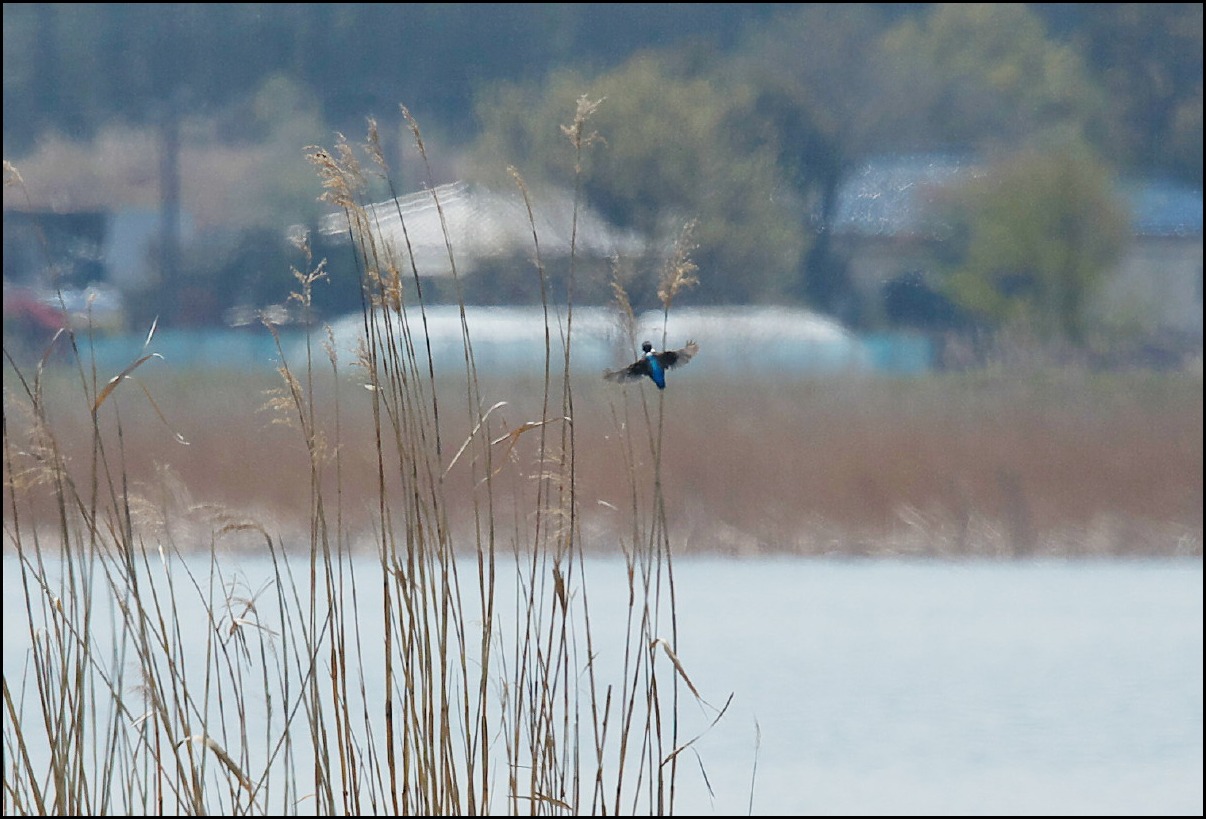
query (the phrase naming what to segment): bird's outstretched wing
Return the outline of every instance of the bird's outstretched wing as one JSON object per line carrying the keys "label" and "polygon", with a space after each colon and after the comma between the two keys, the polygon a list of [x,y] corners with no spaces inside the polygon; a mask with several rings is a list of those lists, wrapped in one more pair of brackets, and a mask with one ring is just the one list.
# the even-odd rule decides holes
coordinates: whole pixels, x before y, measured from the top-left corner
{"label": "bird's outstretched wing", "polygon": [[689,362],[694,355],[698,352],[699,346],[696,342],[689,340],[685,346],[677,350],[668,350],[657,354],[660,362],[665,369],[673,368],[678,366],[682,366]]}
{"label": "bird's outstretched wing", "polygon": [[[653,376],[648,358],[642,357],[634,363],[621,369],[605,371],[604,378],[614,382],[632,381]],[[668,369],[685,365],[699,351],[699,345],[693,341],[688,341],[685,347],[675,350],[669,350],[656,354],[662,369]]]}
{"label": "bird's outstretched wing", "polygon": [[604,378],[614,382],[620,382],[638,380],[644,377],[651,376],[651,372],[649,362],[643,357],[630,365],[617,370],[604,371]]}

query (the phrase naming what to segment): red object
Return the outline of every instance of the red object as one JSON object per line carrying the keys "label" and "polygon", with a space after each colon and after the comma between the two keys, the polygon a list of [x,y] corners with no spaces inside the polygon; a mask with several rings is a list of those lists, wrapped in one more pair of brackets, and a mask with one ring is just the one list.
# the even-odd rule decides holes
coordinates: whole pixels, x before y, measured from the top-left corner
{"label": "red object", "polygon": [[5,292],[3,300],[3,315],[5,321],[13,320],[26,323],[29,327],[54,332],[67,326],[66,316],[62,311],[47,304],[25,289]]}

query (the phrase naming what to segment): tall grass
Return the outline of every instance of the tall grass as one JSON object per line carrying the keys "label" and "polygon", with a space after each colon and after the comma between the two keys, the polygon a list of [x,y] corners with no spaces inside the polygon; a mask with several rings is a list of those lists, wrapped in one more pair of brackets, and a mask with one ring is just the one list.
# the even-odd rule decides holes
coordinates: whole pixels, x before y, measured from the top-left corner
{"label": "tall grass", "polygon": [[[427,335],[423,281],[409,248],[387,243],[364,200],[370,174],[391,181],[372,123],[362,152],[345,142],[309,152],[330,202],[345,215],[362,289],[364,341],[353,364],[355,388],[329,336],[309,338],[302,361],[291,361],[279,341],[281,382],[264,406],[305,446],[307,513],[302,539],[222,508],[172,503],[168,483],[143,491],[130,480],[125,457],[130,438],[156,433],[130,405],[153,395],[133,392],[141,367],[162,365],[147,353],[110,379],[82,356],[70,331],[57,343],[70,345],[90,432],[87,448],[65,449],[45,394],[43,363],[29,373],[8,357],[4,422],[5,546],[11,553],[25,607],[26,664],[4,668],[5,813],[45,814],[142,813],[249,814],[673,814],[681,754],[696,742],[680,712],[685,698],[699,700],[710,724],[725,712],[705,704],[678,655],[671,542],[662,486],[663,395],[651,406],[643,392],[621,393],[613,412],[629,477],[627,533],[619,537],[629,583],[624,619],[592,620],[582,525],[572,372],[574,239],[565,304],[550,304],[536,221],[532,219],[534,268],[545,294],[544,372],[539,416],[506,423],[507,403],[485,401],[462,301],[463,370],[457,395],[442,393]],[[344,471],[360,436],[348,436],[344,417],[369,418],[375,482],[348,487]],[[577,162],[574,229],[584,154],[593,144],[588,121],[598,103],[583,98],[565,132]],[[352,561],[350,512],[370,505],[376,570]],[[303,241],[296,299],[308,308],[312,288],[330,274]],[[665,268],[664,307],[692,276],[685,242]],[[230,546],[259,552],[274,568],[262,585],[229,560]],[[56,511],[52,529],[34,523],[33,510],[49,499]],[[421,158],[428,162],[420,128],[402,109]],[[277,481],[281,464],[262,462],[256,480]],[[531,216],[531,195],[517,170],[513,175]],[[613,645],[620,655],[615,666],[598,660]],[[455,280],[457,248],[445,243]],[[27,416],[10,430],[10,412]]]}

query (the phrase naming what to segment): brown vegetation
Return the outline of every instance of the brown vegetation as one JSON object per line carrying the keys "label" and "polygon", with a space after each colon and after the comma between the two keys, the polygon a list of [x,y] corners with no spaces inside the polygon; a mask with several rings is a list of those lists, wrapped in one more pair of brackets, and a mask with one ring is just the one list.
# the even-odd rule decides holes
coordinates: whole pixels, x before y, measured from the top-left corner
{"label": "brown vegetation", "polygon": [[[622,541],[629,590],[624,622],[607,623],[607,637],[623,644],[618,677],[598,668],[584,575],[585,554],[568,353],[560,361],[546,344],[538,419],[500,428],[502,403],[487,405],[466,334],[463,377],[454,393],[434,375],[422,331],[426,317],[403,307],[401,261],[379,242],[358,201],[363,177],[353,149],[343,143],[311,153],[330,202],[346,213],[364,271],[365,325],[372,329],[356,356],[360,385],[344,382],[333,349],[314,339],[302,361],[282,362],[275,388],[177,373],[183,380],[138,392],[155,354],[142,355],[115,376],[94,373],[70,336],[61,342],[76,352],[66,378],[49,379],[42,364],[22,370],[6,348],[4,433],[5,539],[21,582],[30,661],[23,672],[5,665],[5,747],[19,749],[20,763],[5,771],[4,792],[16,813],[288,814],[303,800],[318,814],[471,815],[500,813],[673,814],[680,756],[708,729],[679,711],[689,692],[712,725],[726,713],[703,700],[679,659],[672,559],[661,483],[662,413],[625,433],[629,455],[649,446],[651,466],[629,463],[631,529]],[[191,482],[235,494],[234,510],[280,490],[295,516],[279,526],[189,499]],[[273,578],[245,596],[225,559],[232,539],[272,561]],[[347,555],[353,539],[372,544],[380,602],[364,606]],[[165,451],[133,442],[163,441],[190,453],[216,483],[196,482],[186,456],[183,474],[157,462]],[[293,297],[308,312],[312,285],[326,275],[301,238],[306,264]],[[528,480],[510,480],[506,448],[523,442],[534,463]],[[582,127],[591,109],[584,98],[567,136],[577,153],[591,140]],[[194,422],[186,440],[168,414]],[[383,164],[373,128],[368,155]],[[367,677],[381,682],[381,698],[366,689]],[[9,692],[36,689],[29,705]],[[362,641],[370,622],[383,638]],[[419,129],[403,110],[421,154]],[[635,491],[652,474],[654,492]]]}
{"label": "brown vegetation", "polygon": [[[685,370],[660,397],[651,386],[622,388],[586,374],[575,387],[576,472],[591,551],[611,551],[623,517],[605,505],[624,507],[630,483],[619,419],[625,410],[642,419],[639,401],[664,401],[667,415],[662,474],[672,538],[680,552],[891,554],[1201,554],[1203,495],[1202,385],[1200,377],[1184,375],[959,375],[911,379],[823,378],[774,382],[701,381]],[[175,373],[160,361],[141,377],[164,415],[162,423],[139,389],[124,394],[124,460],[132,484],[166,500],[181,515],[192,505],[215,504],[256,516],[287,532],[308,517],[309,458],[293,434],[262,410],[275,377],[228,373]],[[376,483],[376,449],[363,379],[341,380],[342,489],[349,516],[371,516]],[[498,437],[540,416],[539,383],[498,379],[482,381],[483,406],[506,402],[492,417]],[[73,415],[68,383],[57,380],[48,388],[67,452],[85,451],[92,431],[86,412]],[[524,480],[537,470],[528,432],[496,442],[498,480]],[[318,385],[319,428],[333,432],[333,386]],[[472,492],[455,466],[447,476],[461,512],[472,512]],[[462,413],[452,409],[446,439],[458,443],[467,435]],[[455,407],[457,383],[448,378],[448,407]]]}

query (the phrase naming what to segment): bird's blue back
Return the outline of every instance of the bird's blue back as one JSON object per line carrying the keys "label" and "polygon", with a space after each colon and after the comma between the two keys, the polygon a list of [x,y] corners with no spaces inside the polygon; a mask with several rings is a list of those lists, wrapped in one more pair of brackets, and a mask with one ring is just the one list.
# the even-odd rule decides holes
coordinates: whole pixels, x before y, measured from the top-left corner
{"label": "bird's blue back", "polygon": [[665,372],[659,359],[657,354],[653,352],[649,352],[645,354],[645,358],[648,363],[650,376],[659,389],[665,389]]}

